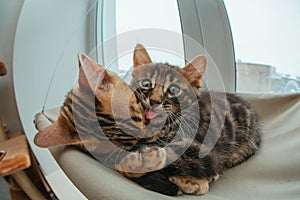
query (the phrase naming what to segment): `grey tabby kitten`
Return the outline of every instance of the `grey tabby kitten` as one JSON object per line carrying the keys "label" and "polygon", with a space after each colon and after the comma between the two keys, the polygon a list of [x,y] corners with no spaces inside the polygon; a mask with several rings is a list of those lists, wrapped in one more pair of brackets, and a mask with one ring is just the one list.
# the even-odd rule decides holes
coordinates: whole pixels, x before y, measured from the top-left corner
{"label": "grey tabby kitten", "polygon": [[[159,174],[160,180],[165,179],[165,183],[177,185],[182,192],[188,194],[200,195],[206,193],[209,189],[209,183],[217,179],[224,170],[238,165],[245,161],[259,149],[261,141],[261,134],[257,114],[254,109],[248,102],[233,94],[224,94],[205,91],[200,93],[201,82],[206,69],[207,63],[206,56],[200,55],[182,68],[166,64],[154,64],[146,50],[142,45],[138,44],[134,52],[134,68],[132,72],[132,78],[131,86],[144,106],[146,122],[146,136],[137,143],[138,148],[149,147],[160,147],[156,156],[148,157],[147,162],[158,163],[146,169],[153,172],[147,173],[138,154],[130,154],[122,160],[117,167],[121,171],[140,172],[138,173],[125,173],[124,176],[137,178]],[[210,95],[215,95],[212,103]],[[155,184],[154,180],[148,188]],[[211,118],[213,113],[216,118]],[[221,122],[224,116],[224,123]]]}

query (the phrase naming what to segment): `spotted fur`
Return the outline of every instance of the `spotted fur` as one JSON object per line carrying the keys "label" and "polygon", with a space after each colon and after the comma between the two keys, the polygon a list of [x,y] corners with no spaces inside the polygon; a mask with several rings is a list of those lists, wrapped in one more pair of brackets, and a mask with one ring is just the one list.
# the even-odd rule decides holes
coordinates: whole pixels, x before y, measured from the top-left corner
{"label": "spotted fur", "polygon": [[[220,137],[216,145],[208,155],[201,157],[201,151],[209,148],[216,135],[213,134],[219,130],[218,121],[211,121],[212,111],[210,93],[206,92],[198,92],[205,69],[200,68],[195,71],[194,66],[206,66],[206,59],[200,56],[182,69],[166,64],[153,64],[146,50],[137,45],[134,55],[134,62],[133,79],[130,87],[117,76],[83,55],[79,56],[80,64],[78,85],[67,94],[58,119],[54,124],[40,131],[35,138],[35,144],[41,147],[49,147],[59,145],[74,145],[93,154],[104,155],[106,163],[111,164],[125,176],[148,189],[169,195],[177,195],[178,189],[186,193],[195,194],[202,194],[208,190],[206,186],[225,169],[238,165],[255,153],[259,147],[260,141],[259,127],[256,114],[251,105],[234,95],[226,94],[226,114],[224,126]],[[151,81],[151,87],[141,87],[141,81],[147,78]],[[180,92],[176,95],[170,95],[170,91],[176,92],[176,87],[170,88],[175,85],[180,87]],[[211,125],[210,139],[204,143],[204,138]],[[222,111],[216,104],[214,111],[218,117]],[[150,110],[157,112],[163,111],[159,117],[154,117]],[[132,153],[123,155],[119,152],[120,148]],[[195,188],[188,188],[191,184]],[[219,103],[224,102],[219,99]]]}
{"label": "spotted fur", "polygon": [[[123,175],[128,177],[143,187],[162,193],[170,195],[174,194],[178,191],[178,187],[173,184],[160,173],[146,173],[142,170],[146,169],[151,171],[162,168],[165,164],[166,159],[164,150],[157,147],[146,147],[140,148],[139,143],[144,134],[145,120],[143,108],[131,89],[124,81],[115,74],[110,72],[81,53],[79,56],[79,73],[78,84],[67,94],[57,121],[48,127],[38,132],[34,139],[35,144],[40,147],[47,148],[59,145],[72,145],[99,158],[101,162],[115,168]],[[135,173],[128,172],[135,167]]]}
{"label": "spotted fur", "polygon": [[143,108],[128,85],[114,73],[110,72],[100,65],[96,63],[86,56],[81,54],[79,58],[80,63],[78,84],[67,94],[57,121],[52,125],[40,131],[35,137],[35,144],[41,147],[48,147],[60,145],[75,145],[92,153],[97,154],[108,154],[110,155],[111,162],[117,162],[116,157],[110,154],[119,149],[129,150],[135,146],[138,141],[144,125],[144,121]]}

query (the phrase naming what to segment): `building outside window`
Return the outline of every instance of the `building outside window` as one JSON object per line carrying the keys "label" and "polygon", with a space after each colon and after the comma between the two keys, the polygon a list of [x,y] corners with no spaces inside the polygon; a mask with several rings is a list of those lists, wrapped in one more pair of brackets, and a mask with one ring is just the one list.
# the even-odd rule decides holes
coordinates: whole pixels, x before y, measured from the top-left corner
{"label": "building outside window", "polygon": [[240,0],[238,1],[224,0],[228,14],[232,30],[236,60],[237,84],[237,92],[266,93],[300,93],[300,41],[299,37],[300,33],[300,2],[296,0],[288,0],[284,1],[276,0]]}

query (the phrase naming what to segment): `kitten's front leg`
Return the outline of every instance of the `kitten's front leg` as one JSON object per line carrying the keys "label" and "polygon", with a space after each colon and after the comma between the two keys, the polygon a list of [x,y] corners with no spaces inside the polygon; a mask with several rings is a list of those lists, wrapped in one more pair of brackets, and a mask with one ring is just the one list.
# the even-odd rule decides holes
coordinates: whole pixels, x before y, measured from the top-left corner
{"label": "kitten's front leg", "polygon": [[132,152],[125,156],[119,163],[115,165],[115,169],[117,170],[123,175],[130,178],[137,178],[142,176],[148,172],[159,170],[165,167],[166,163],[167,157],[165,149],[157,147],[145,147],[140,150],[136,152]]}

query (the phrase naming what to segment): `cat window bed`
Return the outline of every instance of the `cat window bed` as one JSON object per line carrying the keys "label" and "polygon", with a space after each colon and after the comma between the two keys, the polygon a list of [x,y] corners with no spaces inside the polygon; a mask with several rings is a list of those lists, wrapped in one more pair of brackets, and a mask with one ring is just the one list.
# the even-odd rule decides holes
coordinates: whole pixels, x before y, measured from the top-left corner
{"label": "cat window bed", "polygon": [[[71,1],[56,1],[25,1],[19,18],[14,45],[14,82],[19,114],[28,140],[35,155],[40,163],[43,174],[55,193],[62,199],[104,199],[108,200],[129,199],[174,199],[174,197],[168,197],[147,190],[131,182],[114,171],[104,166],[90,156],[70,147],[51,148],[51,153],[47,150],[36,147],[32,141],[36,131],[32,123],[32,116],[40,111],[46,94],[50,97],[47,102],[46,108],[55,107],[62,104],[64,96],[74,81],[72,78],[77,74],[73,67],[77,65],[76,55],[81,51],[88,53],[95,43],[95,31],[91,25],[95,19],[92,15],[87,17],[88,9],[93,13],[97,11],[90,9],[98,1]],[[226,171],[222,177],[212,185],[209,192],[201,197],[183,195],[175,199],[298,199],[300,195],[300,156],[297,152],[300,146],[299,126],[300,110],[299,95],[277,96],[246,95],[255,105],[261,116],[263,123],[264,140],[261,151],[257,155],[241,165]],[[221,1],[179,1],[181,9],[183,31],[201,44],[203,31],[205,46],[224,67],[223,69],[227,91],[234,91],[235,70],[233,49],[229,25]],[[58,115],[59,109],[47,110],[42,114],[36,115],[36,126],[38,130],[45,128],[55,121]],[[201,21],[206,29],[194,27]],[[186,57],[194,57],[187,50]],[[206,26],[209,24],[216,24],[216,26]],[[184,49],[190,49],[188,44]],[[111,27],[112,23],[105,23]],[[215,11],[222,12],[217,15]],[[216,30],[211,27],[221,28]],[[92,40],[87,42],[88,37]],[[49,86],[49,82],[53,83]]]}
{"label": "cat window bed", "polygon": [[[236,167],[225,171],[219,180],[212,184],[208,193],[203,196],[192,196],[186,195],[175,197],[177,199],[252,199],[298,199],[300,195],[300,156],[299,152],[300,148],[300,94],[286,95],[263,95],[243,94],[244,97],[253,103],[259,114],[262,122],[263,138],[263,142],[262,147],[258,153],[248,161]],[[130,200],[149,199],[175,199],[145,189],[130,181],[111,169],[106,167],[90,156],[72,147],[60,147],[56,148],[52,148],[51,151],[59,165],[77,188],[89,199],[104,199],[109,200],[126,199]],[[38,130],[45,128],[55,121],[59,113],[59,108],[55,109],[51,109],[36,115],[35,123]]]}

